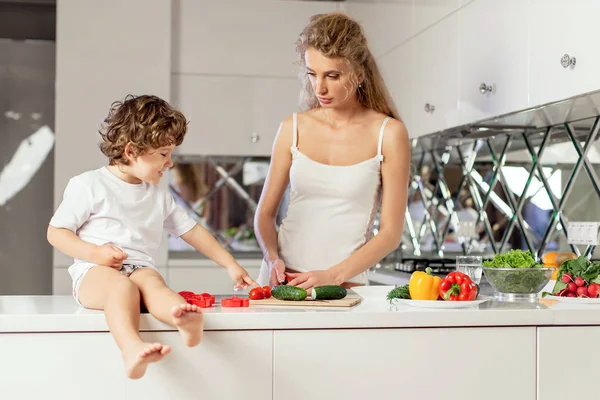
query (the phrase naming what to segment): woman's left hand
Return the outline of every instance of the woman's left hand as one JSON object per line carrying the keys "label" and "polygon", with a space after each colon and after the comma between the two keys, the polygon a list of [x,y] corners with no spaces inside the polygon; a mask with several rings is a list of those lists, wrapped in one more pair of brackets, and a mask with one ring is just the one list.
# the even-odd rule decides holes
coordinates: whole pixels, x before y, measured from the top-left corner
{"label": "woman's left hand", "polygon": [[333,275],[330,271],[326,270],[321,271],[313,271],[301,273],[286,273],[286,276],[293,278],[287,285],[292,286],[296,286],[307,290],[317,286],[330,285],[337,284]]}

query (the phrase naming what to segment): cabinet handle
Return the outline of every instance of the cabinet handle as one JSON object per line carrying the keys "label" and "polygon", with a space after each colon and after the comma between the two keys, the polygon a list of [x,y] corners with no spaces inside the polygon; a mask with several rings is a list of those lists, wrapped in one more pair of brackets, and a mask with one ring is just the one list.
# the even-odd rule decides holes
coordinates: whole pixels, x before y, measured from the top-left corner
{"label": "cabinet handle", "polygon": [[566,67],[573,66],[573,68],[576,64],[576,57],[572,57],[567,54],[566,54],[562,56],[561,60],[561,64],[563,68],[568,68]]}
{"label": "cabinet handle", "polygon": [[435,111],[435,106],[429,103],[426,103],[424,107],[425,112],[432,113]]}
{"label": "cabinet handle", "polygon": [[260,138],[260,136],[258,134],[254,133],[251,136],[251,141],[254,143],[258,142]]}
{"label": "cabinet handle", "polygon": [[479,87],[479,89],[480,93],[484,94],[488,92],[492,92],[494,88],[493,85],[486,85],[486,83],[481,83]]}

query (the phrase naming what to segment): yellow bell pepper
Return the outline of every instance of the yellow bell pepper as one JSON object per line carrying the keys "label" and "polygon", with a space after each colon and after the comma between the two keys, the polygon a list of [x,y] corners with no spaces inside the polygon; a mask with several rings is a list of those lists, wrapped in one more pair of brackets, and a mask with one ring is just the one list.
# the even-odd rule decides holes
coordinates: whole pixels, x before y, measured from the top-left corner
{"label": "yellow bell pepper", "polygon": [[425,271],[417,271],[412,274],[409,283],[409,291],[411,299],[416,300],[437,300],[439,296],[439,287],[441,283],[441,277],[431,275],[431,268],[427,267]]}

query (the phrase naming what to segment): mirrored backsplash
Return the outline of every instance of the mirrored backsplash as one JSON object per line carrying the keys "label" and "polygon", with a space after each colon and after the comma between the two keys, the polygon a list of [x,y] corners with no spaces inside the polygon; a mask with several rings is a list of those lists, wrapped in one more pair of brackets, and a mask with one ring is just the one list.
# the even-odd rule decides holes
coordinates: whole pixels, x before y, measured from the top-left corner
{"label": "mirrored backsplash", "polygon": [[595,248],[586,246],[573,246],[568,243],[568,221],[600,221],[600,195],[598,173],[600,158],[598,143],[598,120],[594,118],[532,131],[520,130],[499,133],[485,132],[486,137],[446,140],[441,136],[424,138],[412,143],[413,172],[409,190],[407,218],[401,252],[405,254],[442,257],[464,253],[477,253],[487,256],[513,249],[529,250],[539,258],[547,251],[572,251],[579,254],[595,253]]}
{"label": "mirrored backsplash", "polygon": [[[480,254],[488,256],[511,249],[531,250],[538,257],[549,251],[571,251],[597,256],[595,247],[569,245],[567,228],[569,221],[600,221],[600,148],[598,144],[599,121],[595,118],[537,130],[518,130],[478,133],[479,137],[468,137],[460,139],[446,139],[443,135],[429,136],[411,142],[411,177],[408,189],[408,204],[402,244],[389,258],[451,258],[459,254]],[[208,229],[226,248],[237,256],[260,257],[260,250],[254,235],[253,220],[269,165],[269,158],[250,157],[196,156],[177,159],[170,175],[170,189],[176,200],[200,223]],[[180,239],[170,238],[169,243],[170,256],[176,257],[191,253],[193,249]],[[277,220],[278,224],[284,216],[288,197],[285,193]],[[377,234],[378,220],[373,233]]]}
{"label": "mirrored backsplash", "polygon": [[[177,159],[169,174],[169,188],[177,203],[183,206],[189,214],[200,224],[209,230],[229,252],[253,254],[260,256],[260,249],[254,235],[253,220],[269,165],[269,158],[251,157],[198,156]],[[169,251],[172,256],[196,250],[181,239],[170,237],[169,242]]]}

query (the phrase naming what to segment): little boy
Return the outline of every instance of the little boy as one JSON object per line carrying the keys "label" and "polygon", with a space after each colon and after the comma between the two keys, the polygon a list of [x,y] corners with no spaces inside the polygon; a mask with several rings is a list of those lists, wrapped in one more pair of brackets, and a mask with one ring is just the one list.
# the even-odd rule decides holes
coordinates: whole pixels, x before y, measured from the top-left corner
{"label": "little boy", "polygon": [[187,130],[187,122],[183,114],[158,97],[145,95],[140,97],[127,96],[124,102],[114,102],[100,132],[102,139],[101,150],[109,159],[108,166],[86,172],[71,178],[65,190],[63,200],[50,222],[47,237],[51,245],[75,259],[69,270],[73,283],[73,294],[77,302],[86,308],[104,310],[108,326],[121,352],[128,377],[136,380],[144,376],[148,363],[159,361],[170,352],[170,347],[159,343],[145,343],[139,335],[140,302],[142,302],[154,317],[177,328],[187,346],[197,346],[201,341],[203,329],[203,317],[200,308],[189,304],[178,294],[167,287],[164,280],[157,270],[152,256],[160,245],[164,230],[188,243],[218,264],[225,267],[238,288],[257,285],[248,274],[208,231],[200,226],[175,202],[169,192],[157,186],[163,175],[173,164],[171,157],[175,148],[182,143]]}

